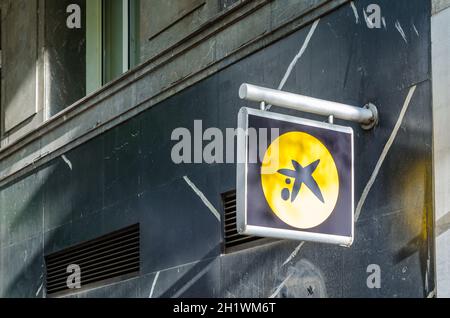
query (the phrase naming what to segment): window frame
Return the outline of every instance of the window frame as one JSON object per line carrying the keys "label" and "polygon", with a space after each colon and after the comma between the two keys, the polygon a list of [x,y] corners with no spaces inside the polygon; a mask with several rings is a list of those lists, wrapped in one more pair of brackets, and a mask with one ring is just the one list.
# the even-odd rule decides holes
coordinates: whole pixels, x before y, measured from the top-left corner
{"label": "window frame", "polygon": [[[86,95],[94,92],[110,82],[116,79],[139,64],[139,38],[138,34],[139,26],[139,12],[140,0],[88,0],[86,8],[86,39],[87,43],[86,48]],[[120,9],[117,5],[121,6],[121,30],[120,34],[110,29],[108,24],[111,20],[111,11]],[[118,58],[114,61],[113,53],[118,43],[121,44],[120,63]],[[107,5],[107,1],[113,1],[117,3],[111,2]]]}

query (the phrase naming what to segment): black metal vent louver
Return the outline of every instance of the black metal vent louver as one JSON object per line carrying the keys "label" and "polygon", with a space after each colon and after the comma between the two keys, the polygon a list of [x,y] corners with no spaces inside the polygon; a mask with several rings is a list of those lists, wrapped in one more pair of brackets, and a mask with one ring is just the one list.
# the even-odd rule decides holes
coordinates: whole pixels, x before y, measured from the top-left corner
{"label": "black metal vent louver", "polygon": [[67,278],[71,275],[67,271],[68,266],[73,265],[79,266],[81,273],[81,288],[128,278],[137,275],[140,270],[140,238],[139,225],[137,224],[95,239],[46,256],[45,256],[47,275],[46,282],[47,294],[50,295],[62,294],[68,292],[79,291],[79,289],[70,289],[67,285]]}
{"label": "black metal vent louver", "polygon": [[262,239],[254,236],[248,236],[240,235],[237,230],[236,204],[236,190],[233,190],[226,193],[222,194],[222,198],[224,209],[224,232],[225,248],[225,252],[230,251],[230,249],[237,249],[245,244],[246,247],[247,244]]}

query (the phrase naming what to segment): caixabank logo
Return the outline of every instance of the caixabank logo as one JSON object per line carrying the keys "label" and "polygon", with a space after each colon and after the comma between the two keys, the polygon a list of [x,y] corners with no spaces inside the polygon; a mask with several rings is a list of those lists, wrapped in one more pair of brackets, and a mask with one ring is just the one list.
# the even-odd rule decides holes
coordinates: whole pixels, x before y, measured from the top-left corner
{"label": "caixabank logo", "polygon": [[[351,128],[258,110],[243,108],[239,115],[239,127],[245,132],[238,136],[238,152],[243,157],[238,161],[237,182],[237,191],[238,229],[243,234],[279,238],[322,242],[350,246],[354,237],[354,196],[353,155],[354,151],[353,132]],[[249,128],[254,129],[279,129],[279,136],[272,140],[249,140],[249,134],[245,133]],[[253,163],[249,158],[262,158]],[[257,156],[255,152],[264,153],[264,156]]]}

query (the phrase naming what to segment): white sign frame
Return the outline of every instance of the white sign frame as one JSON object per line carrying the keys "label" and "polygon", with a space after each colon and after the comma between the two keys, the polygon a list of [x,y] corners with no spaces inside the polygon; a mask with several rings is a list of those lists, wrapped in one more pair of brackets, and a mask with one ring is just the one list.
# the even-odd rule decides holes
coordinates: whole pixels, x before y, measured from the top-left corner
{"label": "white sign frame", "polygon": [[[239,112],[238,121],[237,162],[237,192],[236,196],[237,220],[237,227],[238,231],[241,235],[245,235],[303,241],[308,241],[340,245],[345,247],[349,247],[353,244],[354,238],[354,145],[354,133],[352,128],[290,116],[282,114],[243,107]],[[299,230],[291,230],[250,225],[247,222],[247,195],[248,191],[247,187],[248,161],[248,120],[249,116],[254,116],[277,120],[291,123],[320,128],[338,132],[351,134],[351,156],[352,160],[351,169],[351,234],[350,236],[342,236],[323,233],[316,233]]]}

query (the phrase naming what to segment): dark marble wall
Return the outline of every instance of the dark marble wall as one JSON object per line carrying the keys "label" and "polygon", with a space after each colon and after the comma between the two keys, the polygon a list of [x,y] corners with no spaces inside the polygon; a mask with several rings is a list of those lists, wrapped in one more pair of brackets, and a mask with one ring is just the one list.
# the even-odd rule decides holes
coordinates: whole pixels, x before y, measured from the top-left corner
{"label": "dark marble wall", "polygon": [[[72,104],[86,95],[86,23],[85,0],[45,0],[45,28],[46,38],[45,48],[47,55],[49,72],[48,99],[50,115],[54,115]],[[66,22],[69,15],[66,11],[67,7],[72,4],[76,4],[80,6],[81,10],[81,28],[68,29]]]}
{"label": "dark marble wall", "polygon": [[[355,129],[356,198],[358,202],[380,158],[400,115],[410,88],[417,86],[397,135],[366,200],[356,225],[355,244],[350,248],[311,243],[280,241],[222,256],[222,226],[183,178],[187,176],[222,214],[220,194],[235,188],[235,165],[174,165],[170,156],[173,144],[170,140],[173,129],[180,127],[193,128],[194,120],[201,119],[204,127],[236,127],[238,109],[243,106],[258,106],[238,99],[237,92],[241,83],[247,82],[276,88],[311,30],[308,26],[184,91],[59,158],[35,172],[0,189],[0,295],[12,297],[43,297],[45,276],[44,255],[138,222],[141,227],[141,272],[138,278],[80,293],[75,297],[157,297],[161,296],[242,297],[269,297],[284,282],[277,297],[425,297],[434,287],[431,230],[432,219],[431,148],[432,133],[430,71],[430,8],[428,2],[419,0],[378,1],[382,6],[387,28],[369,29],[363,19],[362,8],[373,1],[363,0],[355,2],[359,15],[358,21],[350,5],[345,5],[321,19],[305,53],[296,65],[285,86],[285,90],[325,99],[359,105],[371,102],[379,107],[381,124],[372,131],[363,131],[358,125],[350,124]],[[381,267],[381,289],[369,289],[366,284],[367,268],[372,263]],[[276,111],[324,121],[324,118],[272,108]],[[405,40],[396,25],[402,26]]]}

